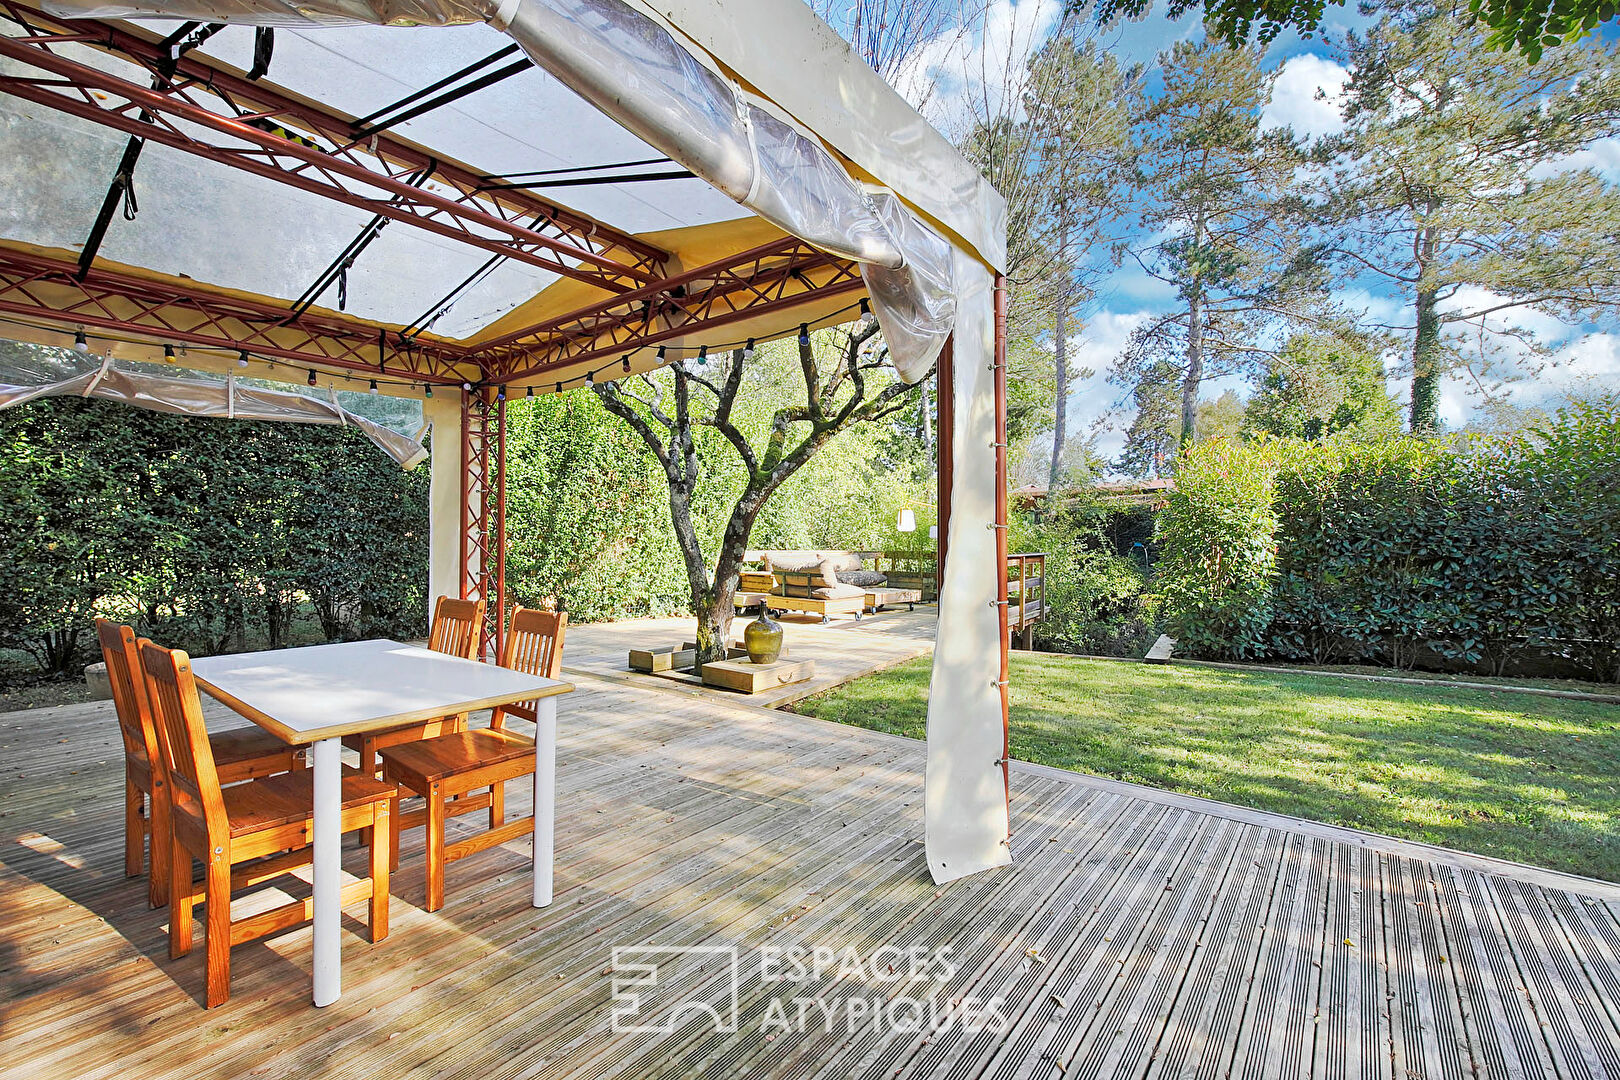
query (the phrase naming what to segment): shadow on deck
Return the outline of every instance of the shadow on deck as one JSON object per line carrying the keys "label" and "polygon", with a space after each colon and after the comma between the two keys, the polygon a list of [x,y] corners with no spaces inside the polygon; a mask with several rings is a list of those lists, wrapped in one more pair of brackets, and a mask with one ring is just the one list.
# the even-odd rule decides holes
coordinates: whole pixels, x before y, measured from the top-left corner
{"label": "shadow on deck", "polygon": [[[540,911],[529,906],[528,843],[515,843],[450,865],[445,909],[422,913],[421,833],[408,833],[387,942],[344,934],[344,996],[326,1010],[310,1008],[308,928],[234,950],[233,1000],[214,1012],[201,1010],[202,954],[168,961],[161,916],[121,871],[120,753],[111,707],[102,703],[0,716],[0,1055],[10,1075],[47,1077],[580,1076],[1240,1077],[1551,1076],[1620,1080],[1620,888],[1301,823],[1045,768],[1018,766],[1013,778],[1015,866],[935,888],[921,851],[922,744],[801,717],[586,678],[561,707],[556,903]],[[668,1034],[611,1032],[613,946],[731,945],[740,948],[737,1031],[719,1033],[691,1017]],[[853,950],[864,970],[794,985],[764,981],[756,948],[771,945]],[[932,992],[939,1002],[990,1002],[1009,1030],[908,1030],[910,1010],[884,1010],[885,1002]],[[950,947],[950,978],[895,982],[874,952]],[[728,967],[716,962],[682,986],[723,1001]],[[801,1023],[793,998],[817,996],[840,1007],[831,1023],[813,1004]],[[514,785],[509,808],[524,813],[528,801]]]}

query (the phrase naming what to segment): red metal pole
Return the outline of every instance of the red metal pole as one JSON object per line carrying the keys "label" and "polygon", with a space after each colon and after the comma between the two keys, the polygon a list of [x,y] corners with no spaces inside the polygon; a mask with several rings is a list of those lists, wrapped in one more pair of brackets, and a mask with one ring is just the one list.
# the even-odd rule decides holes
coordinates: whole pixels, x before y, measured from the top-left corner
{"label": "red metal pole", "polygon": [[1010,699],[1009,693],[1010,651],[1007,566],[1008,550],[1007,427],[1008,411],[1007,388],[1007,286],[1005,277],[997,274],[994,287],[994,335],[995,489],[995,529],[997,554],[1000,637],[999,676],[1003,730],[1002,766],[1010,819]]}
{"label": "red metal pole", "polygon": [[505,430],[506,402],[504,389],[497,398],[495,416],[497,430],[495,468],[495,496],[496,500],[494,528],[490,542],[494,549],[495,579],[493,594],[493,661],[498,662],[503,653],[503,642],[505,615],[506,495],[506,435]]}
{"label": "red metal pole", "polygon": [[949,531],[951,492],[953,477],[954,401],[953,371],[954,367],[954,336],[946,340],[937,362],[936,399],[938,411],[936,429],[937,486],[936,595],[942,589]]}
{"label": "red metal pole", "polygon": [[470,573],[470,561],[469,540],[471,528],[472,494],[472,464],[476,449],[473,444],[472,429],[472,400],[469,392],[463,390],[461,400],[461,416],[460,511],[459,562],[460,598],[469,599],[475,586]]}

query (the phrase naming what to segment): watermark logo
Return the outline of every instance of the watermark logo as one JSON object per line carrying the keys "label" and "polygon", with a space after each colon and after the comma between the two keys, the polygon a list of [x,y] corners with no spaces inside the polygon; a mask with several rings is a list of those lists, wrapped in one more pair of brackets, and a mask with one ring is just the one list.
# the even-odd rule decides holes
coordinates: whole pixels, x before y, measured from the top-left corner
{"label": "watermark logo", "polygon": [[720,1034],[738,1032],[741,967],[738,947],[714,945],[686,946],[637,945],[612,947],[611,996],[614,1005],[610,1019],[614,1034],[646,1033],[667,1034],[676,1031],[694,1017],[707,1022],[709,1029]]}
{"label": "watermark logo", "polygon": [[[936,1032],[952,1029],[1005,1035],[1009,1028],[1002,997],[950,996],[949,987],[959,969],[948,946],[938,948],[882,946],[869,953],[817,944],[810,946],[766,946],[744,951],[735,946],[615,946],[612,950],[612,1032],[670,1034],[696,1023],[715,1033],[737,1033],[744,1025],[772,1035],[840,1032],[851,1036],[859,1031]],[[739,1007],[746,958],[751,992],[746,1021]]]}

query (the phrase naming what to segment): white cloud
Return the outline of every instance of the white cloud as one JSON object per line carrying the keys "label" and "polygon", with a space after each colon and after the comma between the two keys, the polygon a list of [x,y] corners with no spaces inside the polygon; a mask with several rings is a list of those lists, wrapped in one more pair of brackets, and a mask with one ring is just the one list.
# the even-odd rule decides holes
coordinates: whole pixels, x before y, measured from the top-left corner
{"label": "white cloud", "polygon": [[1274,86],[1271,100],[1262,114],[1262,128],[1292,127],[1296,134],[1311,138],[1338,133],[1343,127],[1341,106],[1344,88],[1349,76],[1348,70],[1339,64],[1310,52],[1289,58],[1281,67]]}
{"label": "white cloud", "polygon": [[1531,172],[1532,177],[1539,179],[1565,172],[1590,168],[1610,183],[1620,183],[1620,137],[1611,136],[1596,141],[1586,148],[1564,156],[1555,161],[1534,167]]}
{"label": "white cloud", "polygon": [[[1089,379],[1071,385],[1068,406],[1070,432],[1085,433],[1098,421],[1121,406],[1129,404],[1129,394],[1108,382],[1108,368],[1117,355],[1123,350],[1133,332],[1154,316],[1147,310],[1120,312],[1104,310],[1089,318],[1082,332],[1070,338],[1070,360],[1072,367],[1092,368],[1093,374]],[[1122,419],[1099,430],[1095,446],[1098,453],[1110,460],[1117,458],[1123,448],[1128,419]]]}
{"label": "white cloud", "polygon": [[1062,16],[1062,0],[990,0],[967,24],[950,30],[918,49],[897,71],[893,81],[898,92],[948,136],[960,136],[977,121],[1019,111],[1018,101],[1026,76],[1028,58],[1048,39]]}

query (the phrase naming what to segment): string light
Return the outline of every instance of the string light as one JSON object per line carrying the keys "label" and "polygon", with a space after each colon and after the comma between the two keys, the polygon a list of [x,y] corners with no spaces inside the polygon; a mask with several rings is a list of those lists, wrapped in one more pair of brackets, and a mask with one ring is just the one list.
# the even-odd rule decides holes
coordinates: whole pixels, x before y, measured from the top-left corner
{"label": "string light", "polygon": [[558,382],[554,384],[554,392],[559,393],[562,391],[562,383]]}
{"label": "string light", "polygon": [[667,347],[663,345],[660,345],[657,351],[657,359],[661,365],[666,362],[667,352]]}
{"label": "string light", "polygon": [[755,338],[748,338],[743,351],[743,356],[746,361],[753,360],[755,353]]}
{"label": "string light", "polygon": [[868,299],[864,297],[860,301],[860,322],[863,329],[869,328],[875,319],[871,311]]}
{"label": "string light", "polygon": [[531,384],[527,389],[525,397],[528,398],[533,398],[534,394],[534,388]]}
{"label": "string light", "polygon": [[504,402],[506,399],[506,386],[498,386],[496,395],[497,401]]}
{"label": "string light", "polygon": [[434,397],[432,384],[424,384],[424,394],[425,398],[430,399]]}
{"label": "string light", "polygon": [[314,369],[309,369],[307,376],[307,385],[314,387],[317,385],[317,376]]}
{"label": "string light", "polygon": [[75,333],[73,349],[82,353],[88,353],[89,347],[86,335],[84,331],[81,329]]}
{"label": "string light", "polygon": [[629,373],[631,370],[630,356],[627,352],[621,359],[621,365],[622,369],[625,373]]}
{"label": "string light", "polygon": [[705,345],[700,347],[696,361],[698,368],[707,367],[708,363],[707,351],[708,347]]}
{"label": "string light", "polygon": [[168,343],[163,346],[163,354],[166,362],[171,364],[176,362],[176,357],[174,347]]}
{"label": "string light", "polygon": [[802,347],[807,347],[810,343],[808,325],[802,322],[799,327],[798,344]]}
{"label": "string light", "polygon": [[248,366],[249,362],[249,358],[248,354],[244,349],[238,352],[237,366],[244,368]]}
{"label": "string light", "polygon": [[376,379],[369,380],[368,393],[373,394],[378,394],[378,385]]}

